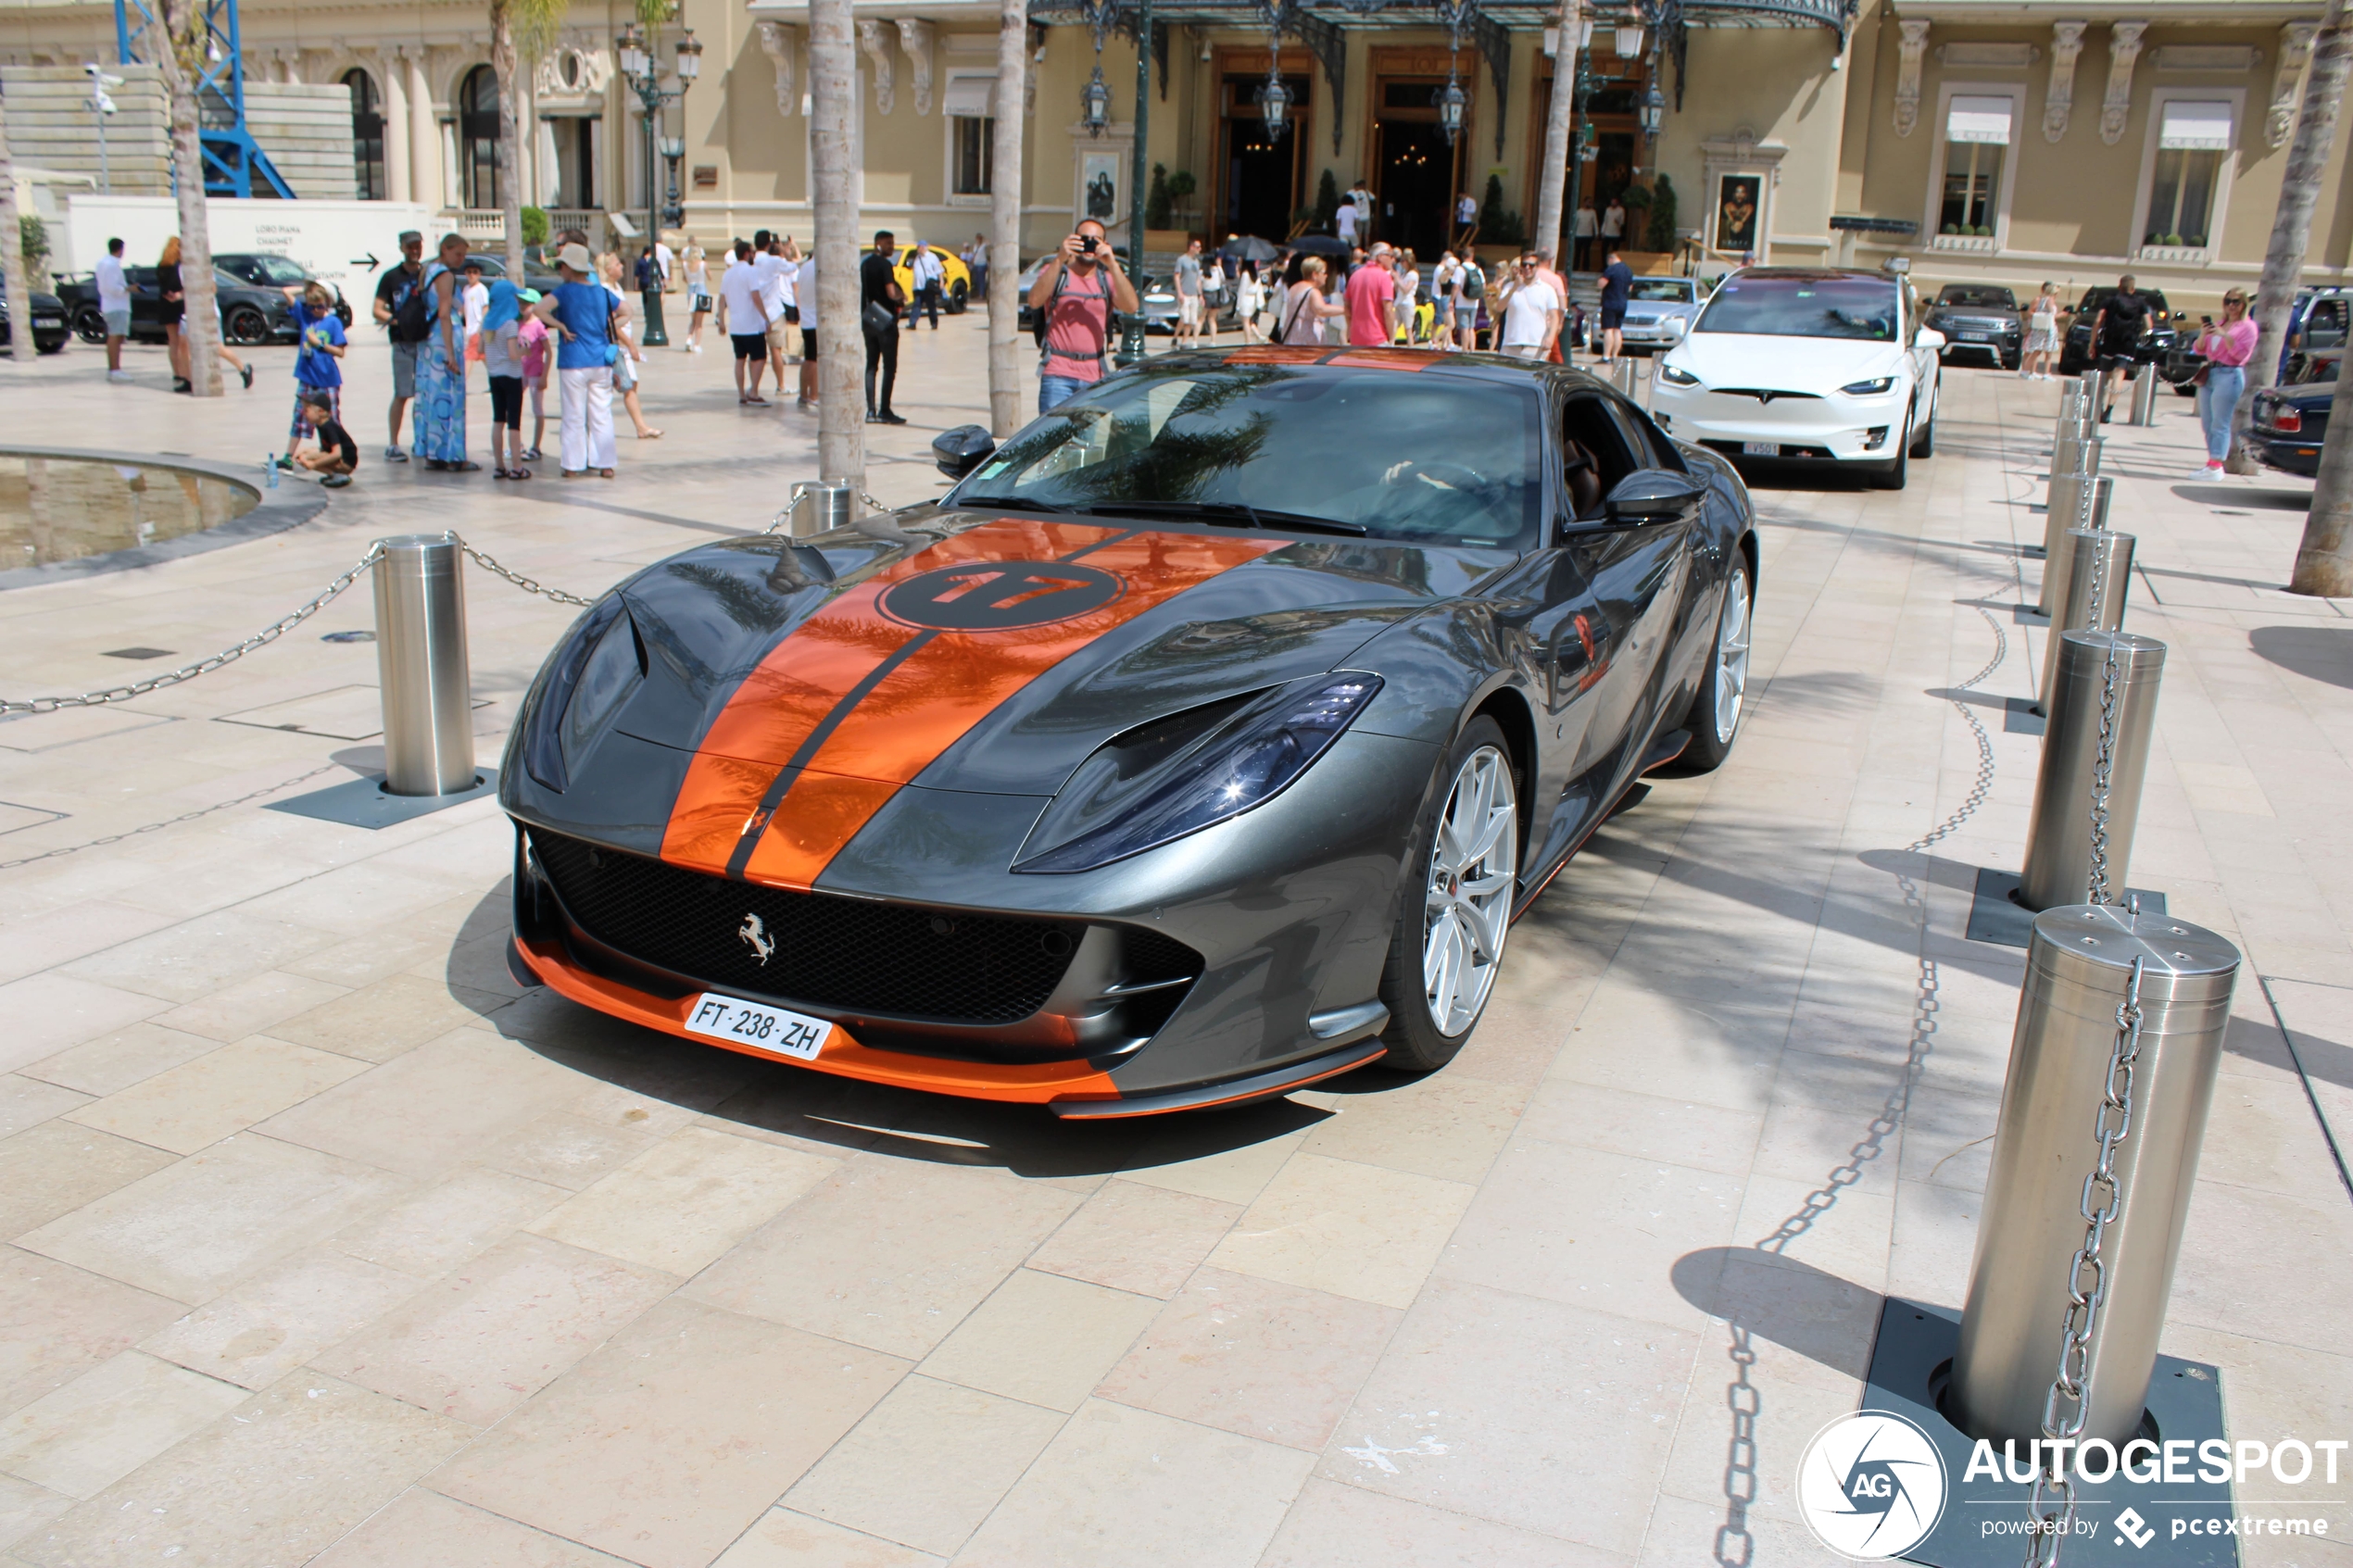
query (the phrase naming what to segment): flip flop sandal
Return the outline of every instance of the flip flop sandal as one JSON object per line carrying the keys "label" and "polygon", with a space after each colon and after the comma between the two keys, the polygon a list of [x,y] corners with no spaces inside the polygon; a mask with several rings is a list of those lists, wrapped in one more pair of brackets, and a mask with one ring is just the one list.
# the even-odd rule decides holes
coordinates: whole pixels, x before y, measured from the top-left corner
{"label": "flip flop sandal", "polygon": [[510,480],[519,481],[527,481],[533,477],[531,470],[523,468],[516,468],[509,471],[508,476]]}
{"label": "flip flop sandal", "polygon": [[446,465],[447,471],[459,472],[470,472],[480,471],[481,465],[471,460],[465,460],[459,462]]}
{"label": "flip flop sandal", "polygon": [[494,480],[504,481],[510,477],[508,470],[502,466],[493,469]]}
{"label": "flip flop sandal", "polygon": [[606,480],[612,480],[615,476],[615,470],[609,468],[598,470],[600,477]]}

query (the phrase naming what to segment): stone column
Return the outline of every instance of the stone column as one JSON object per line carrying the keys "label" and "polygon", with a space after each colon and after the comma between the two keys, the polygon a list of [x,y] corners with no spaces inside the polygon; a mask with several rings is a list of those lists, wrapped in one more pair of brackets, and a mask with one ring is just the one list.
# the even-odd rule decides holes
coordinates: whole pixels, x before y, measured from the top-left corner
{"label": "stone column", "polygon": [[[422,50],[415,49],[404,53],[408,82],[410,178],[413,200],[434,209],[446,205],[441,180],[441,157],[435,117]],[[438,236],[428,235],[429,250]]]}
{"label": "stone column", "polygon": [[386,50],[379,53],[379,77],[383,85],[384,144],[388,200],[404,203],[412,200],[409,135],[409,106],[403,61],[396,51]]}

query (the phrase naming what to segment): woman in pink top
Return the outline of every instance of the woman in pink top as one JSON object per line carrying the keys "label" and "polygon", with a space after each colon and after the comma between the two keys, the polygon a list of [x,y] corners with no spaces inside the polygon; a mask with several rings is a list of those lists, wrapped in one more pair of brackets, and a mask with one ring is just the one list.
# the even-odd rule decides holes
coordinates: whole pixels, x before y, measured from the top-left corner
{"label": "woman in pink top", "polygon": [[2208,322],[2195,346],[2208,361],[2199,379],[2197,408],[2208,451],[2207,472],[2223,471],[2231,445],[2233,413],[2246,387],[2245,367],[2254,356],[2258,336],[2257,325],[2249,317],[2247,297],[2243,290],[2233,287],[2223,297],[2223,320],[2219,326]]}
{"label": "woman in pink top", "polygon": [[[522,318],[518,338],[522,352],[522,378],[534,417],[534,434],[529,446],[522,455],[527,460],[540,460],[545,424],[544,397],[550,366],[549,337],[546,324],[526,310]],[[528,303],[535,303],[538,296],[535,292],[528,294]]]}

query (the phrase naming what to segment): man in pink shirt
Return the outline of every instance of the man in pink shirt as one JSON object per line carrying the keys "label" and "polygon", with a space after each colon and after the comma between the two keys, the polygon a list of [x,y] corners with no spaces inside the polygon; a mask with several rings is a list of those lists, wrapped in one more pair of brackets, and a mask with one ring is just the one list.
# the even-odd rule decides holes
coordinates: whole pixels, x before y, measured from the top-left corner
{"label": "man in pink shirt", "polygon": [[1028,295],[1032,309],[1046,314],[1045,356],[1040,367],[1038,411],[1045,414],[1102,378],[1101,359],[1109,348],[1112,312],[1134,312],[1139,308],[1136,292],[1118,263],[1103,225],[1091,218],[1081,221],[1038,273]]}
{"label": "man in pink shirt", "polygon": [[1392,341],[1395,330],[1394,308],[1395,283],[1390,271],[1392,248],[1385,242],[1374,245],[1366,263],[1357,268],[1348,280],[1345,290],[1349,344],[1353,345],[1387,345]]}

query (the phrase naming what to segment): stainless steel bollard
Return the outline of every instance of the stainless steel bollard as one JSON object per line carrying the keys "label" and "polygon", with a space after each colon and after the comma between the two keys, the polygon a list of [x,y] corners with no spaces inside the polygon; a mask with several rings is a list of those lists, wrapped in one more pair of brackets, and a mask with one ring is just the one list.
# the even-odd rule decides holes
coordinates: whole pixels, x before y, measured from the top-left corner
{"label": "stainless steel bollard", "polygon": [[806,537],[851,524],[861,514],[861,495],[856,486],[848,483],[818,481],[795,483],[788,497],[789,533],[793,538]]}
{"label": "stainless steel bollard", "polygon": [[2105,838],[2106,880],[2112,898],[2120,898],[2125,885],[2167,645],[2157,640],[2123,632],[2066,632],[2057,638],[2058,654],[2017,901],[2032,911],[2088,901],[2091,863],[2090,812],[2100,730],[2105,662],[2112,642],[2118,656],[2115,724]]}
{"label": "stainless steel bollard", "polygon": [[2106,528],[2114,481],[2095,475],[2101,449],[2095,441],[2086,452],[2090,468],[2069,478],[2058,493],[2059,503],[2045,513],[2045,571],[2038,591],[2037,609],[2049,617],[2056,630],[2067,629],[2060,617],[2067,600],[2072,557],[2067,534],[2081,527]]}
{"label": "stainless steel bollard", "polygon": [[1945,1412],[1965,1434],[1996,1441],[2039,1437],[2061,1349],[2071,1261],[2087,1235],[2082,1198],[2097,1159],[2094,1120],[2103,1098],[2133,960],[2141,960],[2139,1054],[2131,1077],[2129,1132],[2114,1158],[2121,1199],[2100,1244],[2107,1296],[2094,1323],[2082,1438],[2121,1446],[2136,1435],[2142,1420],[2218,1070],[2241,954],[2221,935],[2162,915],[2134,914],[2106,905],[2048,909],[2034,923]]}
{"label": "stainless steel bollard", "polygon": [[1623,356],[1612,363],[1608,373],[1609,379],[1618,391],[1630,398],[1634,395],[1636,387],[1636,367],[1631,356]]}
{"label": "stainless steel bollard", "polygon": [[2059,409],[2055,429],[2055,440],[2082,434],[2083,390],[2078,383],[2070,379],[2062,383]]}
{"label": "stainless steel bollard", "polygon": [[385,789],[396,796],[426,797],[462,793],[477,784],[472,730],[461,546],[457,535],[447,533],[391,537],[378,542],[384,552],[372,570],[386,771]]}
{"label": "stainless steel bollard", "polygon": [[[2055,656],[2060,637],[2068,631],[2119,631],[2121,627],[2136,537],[2105,527],[2105,500],[2112,482],[2102,480],[2099,526],[2069,531],[2062,556],[2069,563],[2061,610],[2053,618],[2036,710],[2048,714],[2059,662]],[[2099,603],[2091,602],[2095,580],[2099,583]]]}
{"label": "stainless steel bollard", "polygon": [[2130,421],[2133,426],[2152,426],[2155,422],[2156,399],[2159,380],[2155,363],[2142,364],[2133,378]]}

